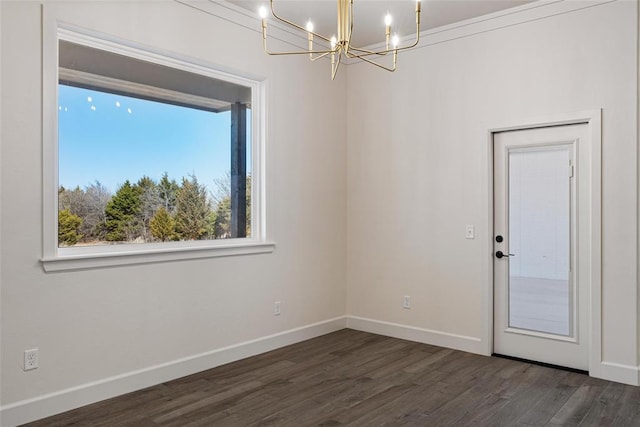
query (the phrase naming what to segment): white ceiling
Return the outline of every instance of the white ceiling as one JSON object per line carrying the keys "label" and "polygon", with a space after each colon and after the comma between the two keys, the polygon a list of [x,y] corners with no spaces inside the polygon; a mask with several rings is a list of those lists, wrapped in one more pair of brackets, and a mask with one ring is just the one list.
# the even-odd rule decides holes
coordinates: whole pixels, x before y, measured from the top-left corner
{"label": "white ceiling", "polygon": [[[354,29],[352,41],[355,46],[365,46],[384,41],[385,36],[384,17],[388,11],[393,16],[392,31],[402,37],[415,34],[415,0],[354,0]],[[535,0],[422,0],[421,29],[423,31],[525,4]],[[281,16],[303,26],[310,18],[313,22],[317,33],[330,37],[336,33],[337,0],[274,0],[274,10]],[[269,4],[269,0],[227,0],[231,3],[257,14],[260,6]]]}

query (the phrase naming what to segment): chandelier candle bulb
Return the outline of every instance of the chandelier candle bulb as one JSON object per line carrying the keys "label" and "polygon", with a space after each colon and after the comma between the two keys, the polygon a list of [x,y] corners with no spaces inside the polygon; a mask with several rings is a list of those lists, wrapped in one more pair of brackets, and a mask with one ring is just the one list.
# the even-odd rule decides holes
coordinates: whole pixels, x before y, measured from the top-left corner
{"label": "chandelier candle bulb", "polygon": [[389,47],[389,42],[391,30],[391,25],[392,19],[391,14],[387,13],[384,19],[384,21],[386,28],[385,37],[386,35],[386,48],[388,51]]}
{"label": "chandelier candle bulb", "polygon": [[261,6],[259,9],[259,15],[262,20],[264,26],[265,24],[266,26],[265,22],[268,12],[267,8],[265,6]]}
{"label": "chandelier candle bulb", "polygon": [[313,48],[313,31],[314,27],[312,22],[309,20],[306,25],[306,29],[308,33],[308,41],[309,56],[313,61],[313,52],[312,54]]}
{"label": "chandelier candle bulb", "polygon": [[259,15],[261,19],[262,26],[263,46],[266,50],[267,36],[266,32],[267,30],[267,24],[266,19],[268,12],[266,7],[262,5],[259,9]]}

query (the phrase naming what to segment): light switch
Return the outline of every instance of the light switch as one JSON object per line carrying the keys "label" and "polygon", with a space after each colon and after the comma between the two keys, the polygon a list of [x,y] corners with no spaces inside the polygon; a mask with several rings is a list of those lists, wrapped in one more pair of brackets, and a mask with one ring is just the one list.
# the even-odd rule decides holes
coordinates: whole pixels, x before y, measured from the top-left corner
{"label": "light switch", "polygon": [[475,237],[475,227],[472,225],[466,225],[466,229],[465,234],[466,239],[474,239]]}

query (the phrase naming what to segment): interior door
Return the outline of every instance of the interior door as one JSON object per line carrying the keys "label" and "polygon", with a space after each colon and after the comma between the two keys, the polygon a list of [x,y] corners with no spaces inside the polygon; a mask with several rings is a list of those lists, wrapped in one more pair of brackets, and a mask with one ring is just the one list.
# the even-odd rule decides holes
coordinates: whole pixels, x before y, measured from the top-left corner
{"label": "interior door", "polygon": [[494,353],[543,362],[583,370],[588,370],[588,310],[587,261],[580,258],[580,236],[588,236],[586,217],[581,213],[588,211],[586,179],[588,163],[585,157],[588,126],[579,124],[503,132],[494,135]]}

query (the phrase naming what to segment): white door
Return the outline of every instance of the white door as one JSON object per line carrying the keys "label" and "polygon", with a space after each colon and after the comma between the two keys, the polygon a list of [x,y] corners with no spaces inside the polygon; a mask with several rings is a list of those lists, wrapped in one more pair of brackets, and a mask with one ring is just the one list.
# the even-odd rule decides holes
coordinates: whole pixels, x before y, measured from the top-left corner
{"label": "white door", "polygon": [[494,353],[511,356],[583,370],[588,370],[588,269],[587,250],[581,251],[579,246],[588,244],[588,239],[580,237],[589,235],[587,138],[589,129],[586,124],[579,124],[494,133]]}

